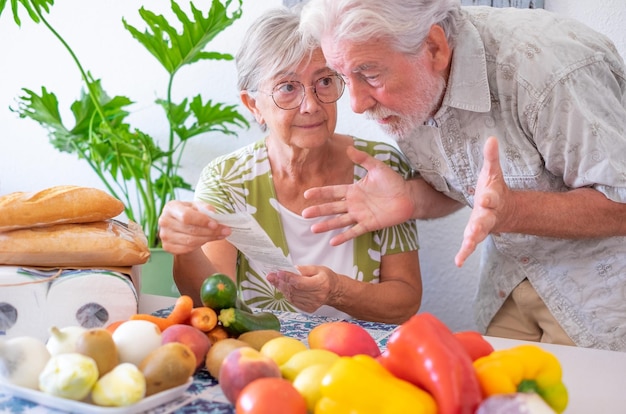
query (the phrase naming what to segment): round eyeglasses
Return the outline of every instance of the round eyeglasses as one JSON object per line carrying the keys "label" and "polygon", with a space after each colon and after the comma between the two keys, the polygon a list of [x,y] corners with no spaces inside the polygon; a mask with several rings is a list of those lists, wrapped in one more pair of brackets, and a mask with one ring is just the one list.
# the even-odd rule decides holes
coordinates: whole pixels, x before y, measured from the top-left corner
{"label": "round eyeglasses", "polygon": [[301,105],[304,100],[307,88],[312,88],[318,100],[323,103],[334,103],[341,97],[345,88],[345,84],[342,78],[336,74],[332,74],[320,78],[315,81],[313,85],[307,87],[298,81],[288,81],[277,84],[269,95],[271,96],[276,106],[284,110],[289,110],[297,108]]}

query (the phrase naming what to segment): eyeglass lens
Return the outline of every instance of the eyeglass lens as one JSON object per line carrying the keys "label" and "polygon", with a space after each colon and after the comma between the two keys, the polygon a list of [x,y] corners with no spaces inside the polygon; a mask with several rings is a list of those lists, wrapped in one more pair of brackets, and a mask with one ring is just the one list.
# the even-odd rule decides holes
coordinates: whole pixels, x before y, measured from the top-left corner
{"label": "eyeglass lens", "polygon": [[[274,88],[271,95],[276,105],[283,109],[294,109],[301,105],[304,99],[306,87],[300,81],[289,81],[278,84]],[[318,79],[312,86],[313,90],[320,102],[325,103],[332,103],[337,101],[341,96],[345,86],[342,78],[337,75],[329,75]]]}

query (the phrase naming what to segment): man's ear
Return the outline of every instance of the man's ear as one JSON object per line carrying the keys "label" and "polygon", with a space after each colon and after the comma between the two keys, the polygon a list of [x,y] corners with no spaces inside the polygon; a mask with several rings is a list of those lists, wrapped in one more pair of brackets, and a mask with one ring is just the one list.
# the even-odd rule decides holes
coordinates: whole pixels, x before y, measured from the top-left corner
{"label": "man's ear", "polygon": [[248,109],[252,113],[256,120],[260,125],[264,125],[264,119],[258,108],[256,99],[252,96],[246,91],[240,91],[240,98],[242,102]]}
{"label": "man's ear", "polygon": [[428,34],[425,40],[425,46],[427,49],[432,65],[434,71],[446,71],[450,62],[452,51],[448,42],[444,31],[441,26],[436,24],[431,26]]}

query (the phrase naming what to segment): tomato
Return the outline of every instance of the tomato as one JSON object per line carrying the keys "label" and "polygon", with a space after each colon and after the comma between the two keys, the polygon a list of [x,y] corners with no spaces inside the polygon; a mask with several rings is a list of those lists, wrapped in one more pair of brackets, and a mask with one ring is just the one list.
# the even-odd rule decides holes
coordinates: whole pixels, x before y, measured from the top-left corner
{"label": "tomato", "polygon": [[307,408],[305,399],[293,386],[289,381],[283,378],[275,377],[264,377],[252,381],[242,389],[236,402],[235,414],[275,414],[279,413],[300,414],[307,414]]}
{"label": "tomato", "polygon": [[215,273],[204,280],[200,290],[200,297],[203,305],[212,309],[219,313],[219,310],[227,308],[232,308],[236,306],[237,302],[237,288],[235,282],[227,275],[220,273]]}

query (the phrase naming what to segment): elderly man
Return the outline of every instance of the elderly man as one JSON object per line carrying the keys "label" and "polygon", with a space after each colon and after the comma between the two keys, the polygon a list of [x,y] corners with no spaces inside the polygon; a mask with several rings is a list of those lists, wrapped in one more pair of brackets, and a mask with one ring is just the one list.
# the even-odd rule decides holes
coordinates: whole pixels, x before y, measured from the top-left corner
{"label": "elderly man", "polygon": [[482,241],[483,256],[476,308],[477,325],[488,335],[626,351],[626,105],[626,72],[623,60],[607,38],[581,24],[541,10],[500,9],[485,7],[460,7],[458,0],[310,0],[303,9],[300,28],[306,38],[320,43],[329,66],[343,75],[350,93],[352,109],[376,121],[396,139],[417,173],[406,181],[366,155],[350,150],[351,159],[368,169],[367,177],[353,185],[313,188],[305,194],[309,199],[334,200],[304,210],[305,217],[339,214],[312,228],[319,232],[352,224],[349,230],[331,240],[335,245],[368,231],[412,218],[424,219],[444,216],[466,205],[473,208],[456,260],[459,267]]}

